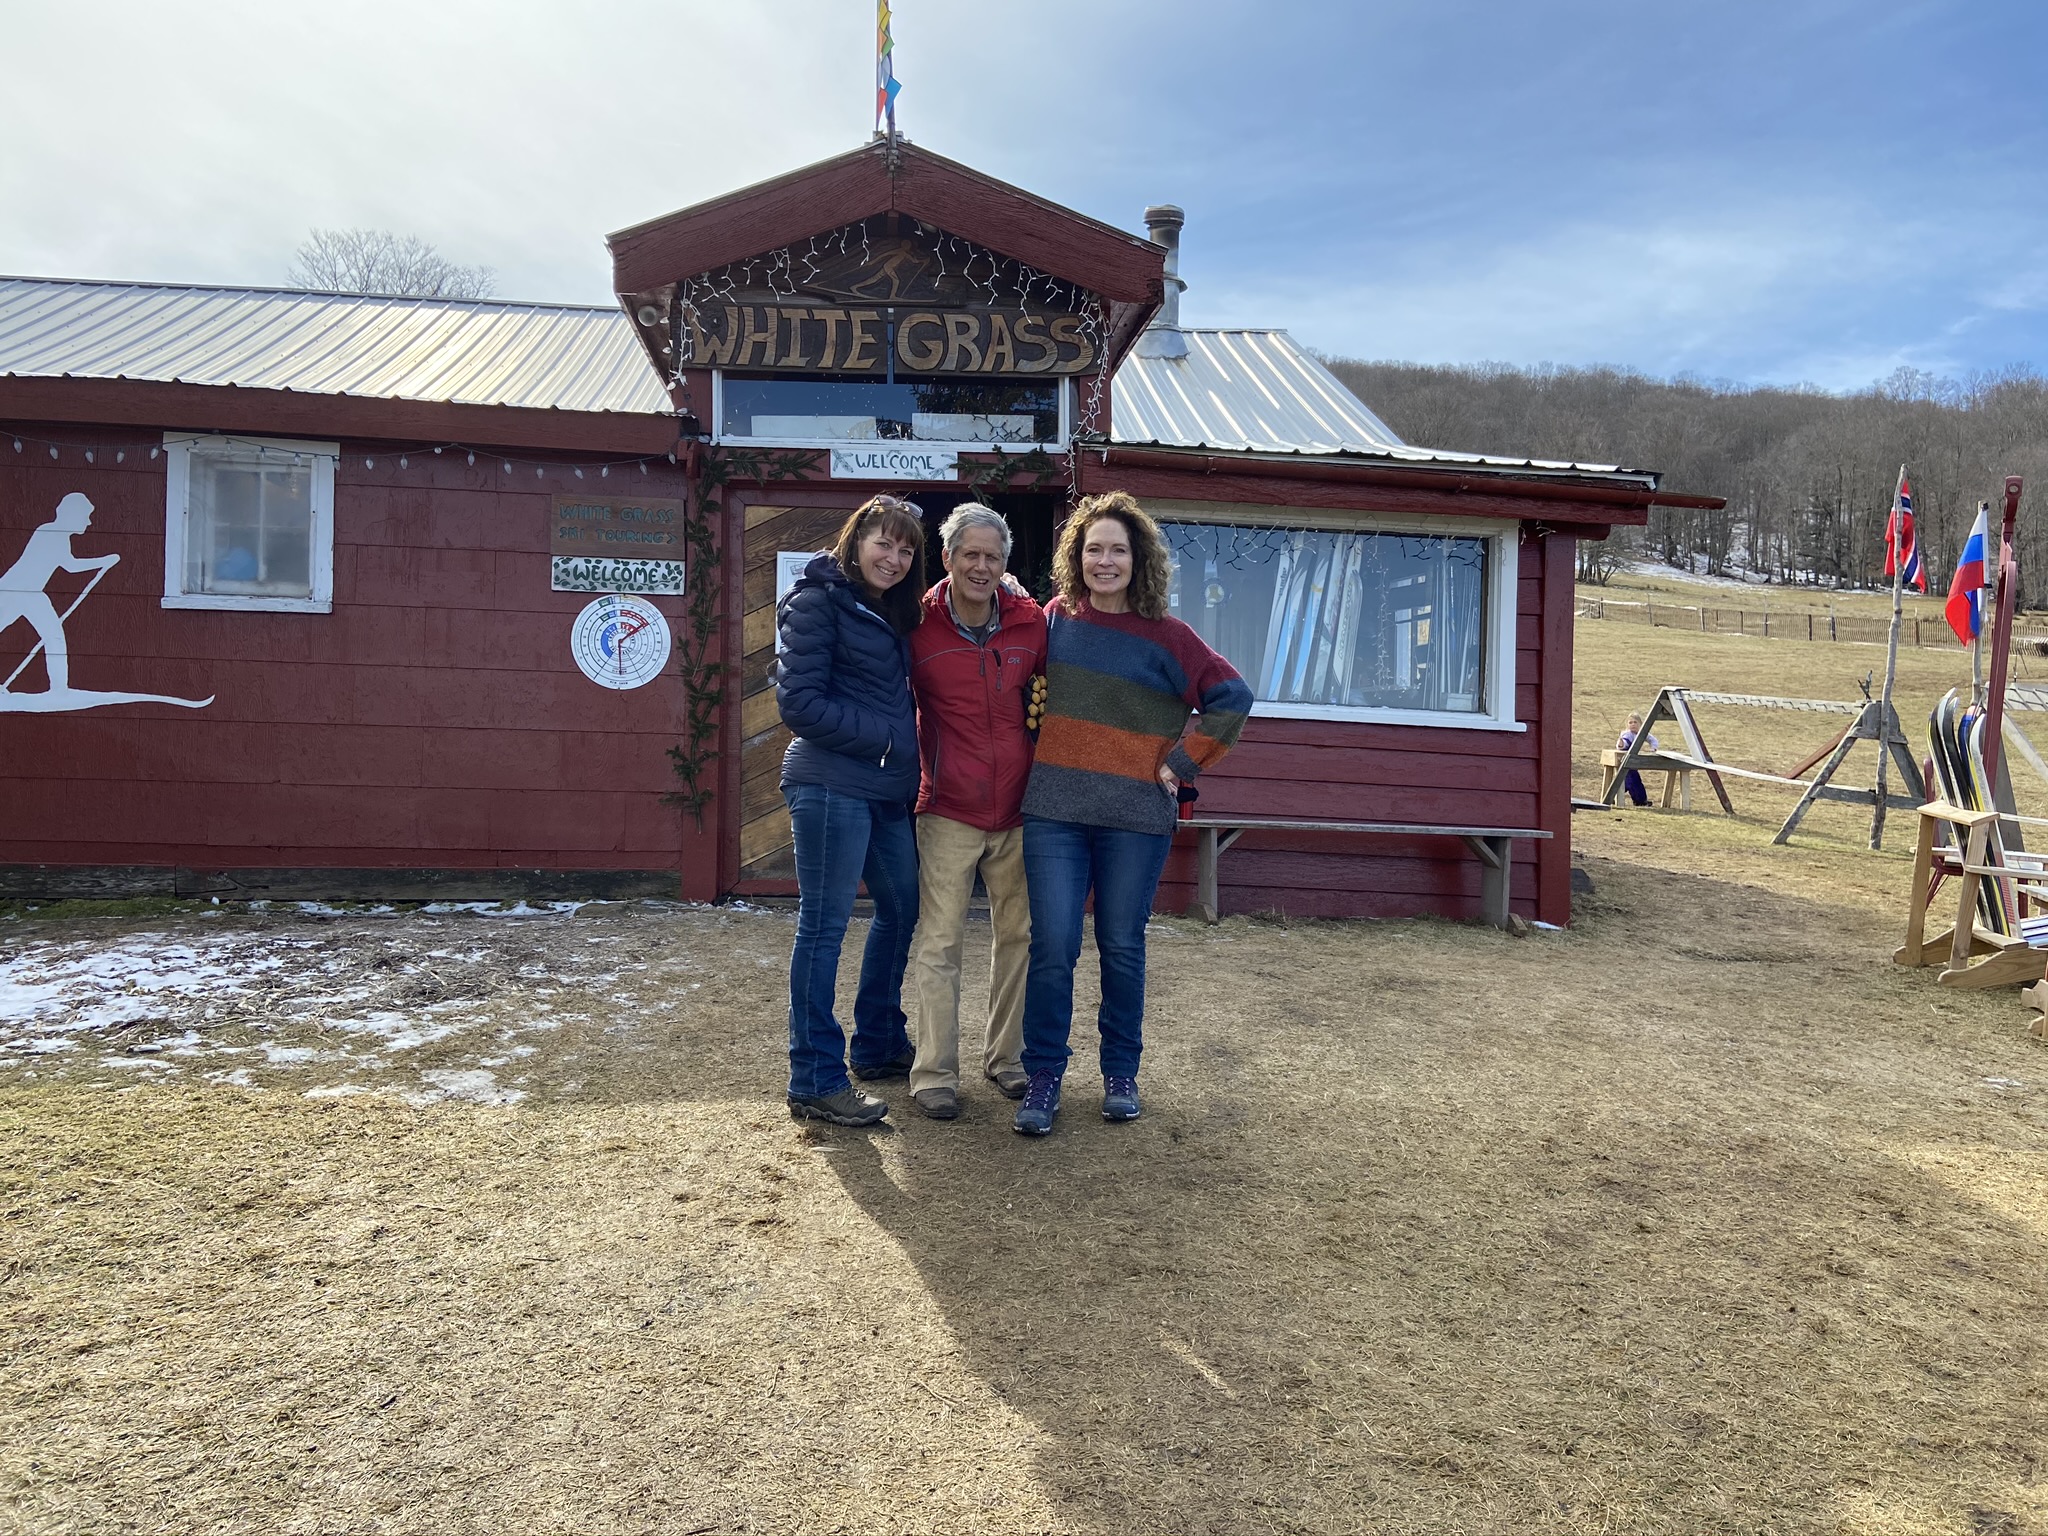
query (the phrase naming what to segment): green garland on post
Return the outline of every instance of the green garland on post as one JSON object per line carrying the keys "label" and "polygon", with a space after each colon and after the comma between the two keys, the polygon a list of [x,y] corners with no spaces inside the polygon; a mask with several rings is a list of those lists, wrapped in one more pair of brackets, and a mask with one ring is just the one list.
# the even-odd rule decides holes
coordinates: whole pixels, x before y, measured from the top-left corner
{"label": "green garland on post", "polygon": [[990,504],[988,491],[992,489],[998,492],[1009,490],[1012,479],[1025,476],[1027,486],[1038,486],[1059,472],[1059,463],[1041,447],[1033,447],[1029,452],[1017,455],[999,453],[990,461],[965,467],[961,479],[972,495],[985,505]]}
{"label": "green garland on post", "polygon": [[683,741],[666,749],[681,788],[663,797],[664,802],[691,814],[699,831],[704,831],[704,813],[715,794],[710,771],[721,755],[714,744],[719,730],[719,711],[725,696],[724,666],[708,660],[718,629],[720,591],[717,540],[712,525],[714,510],[709,487],[700,482],[682,521],[680,533],[685,555],[688,590],[684,631],[678,645],[678,662],[687,697]]}
{"label": "green garland on post", "polygon": [[687,692],[683,741],[666,750],[681,788],[662,799],[692,816],[699,831],[704,831],[706,810],[716,795],[711,769],[722,755],[714,744],[721,728],[719,714],[726,692],[726,664],[708,659],[718,632],[721,591],[718,542],[713,526],[721,491],[735,479],[749,479],[764,483],[804,477],[812,458],[807,451],[707,450],[703,452],[691,502],[681,525],[688,585],[685,632],[678,645],[678,667]]}

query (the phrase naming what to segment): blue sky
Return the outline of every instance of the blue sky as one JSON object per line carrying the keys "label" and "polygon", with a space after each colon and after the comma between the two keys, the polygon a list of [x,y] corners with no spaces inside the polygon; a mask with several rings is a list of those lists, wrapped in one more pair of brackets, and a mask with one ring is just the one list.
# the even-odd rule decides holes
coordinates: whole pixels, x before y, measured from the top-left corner
{"label": "blue sky", "polygon": [[[1129,229],[1152,200],[1185,205],[1189,324],[1279,324],[1326,353],[1432,362],[1618,363],[1660,374],[1857,388],[1903,365],[1955,375],[2017,363],[2048,368],[2048,5],[2004,0],[1482,1],[1224,4],[1217,0],[896,0],[902,127],[917,142]],[[10,16],[0,83],[0,272],[209,282],[276,282],[310,226],[367,225],[422,235],[457,260],[492,264],[507,296],[606,302],[604,232],[861,143],[871,124],[868,0],[594,0],[574,7],[507,0],[364,0],[323,8],[241,0],[80,0]]]}

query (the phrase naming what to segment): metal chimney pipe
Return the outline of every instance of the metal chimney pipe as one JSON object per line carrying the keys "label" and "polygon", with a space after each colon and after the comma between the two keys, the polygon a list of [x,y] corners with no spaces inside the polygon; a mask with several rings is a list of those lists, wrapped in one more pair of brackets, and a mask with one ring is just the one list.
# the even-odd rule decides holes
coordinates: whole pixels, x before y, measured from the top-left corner
{"label": "metal chimney pipe", "polygon": [[1180,325],[1179,299],[1186,286],[1178,274],[1180,238],[1185,222],[1185,211],[1177,205],[1154,205],[1143,210],[1149,240],[1165,249],[1162,305],[1138,343],[1139,356],[1178,358],[1187,356],[1188,346]]}

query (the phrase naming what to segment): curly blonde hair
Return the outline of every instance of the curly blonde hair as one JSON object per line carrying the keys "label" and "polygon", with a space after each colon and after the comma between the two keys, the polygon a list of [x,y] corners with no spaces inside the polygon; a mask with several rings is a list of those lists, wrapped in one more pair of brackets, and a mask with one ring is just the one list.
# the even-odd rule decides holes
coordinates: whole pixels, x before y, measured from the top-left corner
{"label": "curly blonde hair", "polygon": [[1114,491],[1087,497],[1078,504],[1064,526],[1053,559],[1053,572],[1063,606],[1075,613],[1088,591],[1082,567],[1082,553],[1089,529],[1097,522],[1113,518],[1126,528],[1132,551],[1132,574],[1126,596],[1132,612],[1152,621],[1166,616],[1172,569],[1167,542],[1160,528],[1128,492]]}

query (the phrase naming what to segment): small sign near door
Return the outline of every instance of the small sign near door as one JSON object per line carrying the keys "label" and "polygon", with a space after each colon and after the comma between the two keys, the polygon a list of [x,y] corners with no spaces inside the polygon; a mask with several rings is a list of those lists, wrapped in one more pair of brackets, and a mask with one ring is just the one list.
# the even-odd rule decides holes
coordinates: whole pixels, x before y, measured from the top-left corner
{"label": "small sign near door", "polygon": [[957,449],[934,447],[836,447],[831,448],[831,474],[833,478],[870,479],[905,481],[957,481]]}
{"label": "small sign near door", "polygon": [[[816,557],[818,550],[778,550],[776,557],[776,602],[778,613],[781,600],[791,589],[810,561]],[[778,622],[776,633],[776,649],[778,656],[784,648]]]}

